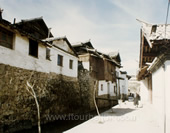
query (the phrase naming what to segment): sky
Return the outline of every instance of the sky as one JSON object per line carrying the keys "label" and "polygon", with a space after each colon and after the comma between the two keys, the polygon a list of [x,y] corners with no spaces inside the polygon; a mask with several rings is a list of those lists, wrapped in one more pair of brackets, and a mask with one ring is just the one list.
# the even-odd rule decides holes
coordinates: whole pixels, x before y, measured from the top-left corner
{"label": "sky", "polygon": [[[139,19],[146,22],[153,24],[164,24],[166,20],[167,10],[168,4],[168,0],[0,0],[0,8],[4,9],[3,14],[3,18],[13,23],[14,17],[18,23],[22,19],[29,19],[38,17],[42,16],[44,20],[48,27],[52,28],[51,33],[56,37],[66,36],[70,42],[70,43],[83,42],[90,40],[93,46],[99,51],[107,54],[107,53],[115,51],[119,51],[121,59],[121,63],[123,67],[121,71],[127,71],[129,75],[135,75],[138,68],[139,57],[140,47],[140,32],[141,24],[135,19]],[[168,24],[170,21],[168,18]]]}

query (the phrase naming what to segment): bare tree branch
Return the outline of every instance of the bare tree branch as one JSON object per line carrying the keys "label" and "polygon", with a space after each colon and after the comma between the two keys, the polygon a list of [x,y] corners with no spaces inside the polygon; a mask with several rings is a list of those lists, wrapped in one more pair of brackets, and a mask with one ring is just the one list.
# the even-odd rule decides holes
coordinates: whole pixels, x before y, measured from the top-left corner
{"label": "bare tree branch", "polygon": [[[34,87],[35,83],[35,79],[33,84],[32,86],[29,82],[31,78],[30,78],[28,82],[27,80],[27,83],[26,90],[33,96],[37,107],[38,119],[38,132],[41,133],[41,127],[40,116],[40,112],[39,105],[36,94],[33,87]],[[32,73],[31,76],[29,77],[32,77]],[[29,88],[30,88],[30,89],[29,90]]]}

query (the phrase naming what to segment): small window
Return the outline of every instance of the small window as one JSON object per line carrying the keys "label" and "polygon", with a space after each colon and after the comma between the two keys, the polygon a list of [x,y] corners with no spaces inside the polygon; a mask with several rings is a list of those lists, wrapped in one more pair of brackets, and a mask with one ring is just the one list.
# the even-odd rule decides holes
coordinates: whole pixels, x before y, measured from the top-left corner
{"label": "small window", "polygon": [[101,84],[101,91],[103,91],[103,84]]}
{"label": "small window", "polygon": [[58,66],[63,66],[63,56],[62,55],[58,55],[58,58],[57,62]]}
{"label": "small window", "polygon": [[153,32],[156,33],[157,27],[157,25],[153,25],[151,31],[151,35]]}
{"label": "small window", "polygon": [[73,69],[73,60],[70,60],[69,63],[69,68],[72,69]]}
{"label": "small window", "polygon": [[47,60],[51,60],[50,57],[50,49],[48,48],[46,48],[46,58]]}
{"label": "small window", "polygon": [[0,45],[5,47],[8,48],[12,49],[13,47],[13,33],[9,31],[8,31],[5,29],[1,27],[0,28]]}
{"label": "small window", "polygon": [[38,42],[35,41],[30,39],[29,42],[29,55],[33,56],[38,58]]}

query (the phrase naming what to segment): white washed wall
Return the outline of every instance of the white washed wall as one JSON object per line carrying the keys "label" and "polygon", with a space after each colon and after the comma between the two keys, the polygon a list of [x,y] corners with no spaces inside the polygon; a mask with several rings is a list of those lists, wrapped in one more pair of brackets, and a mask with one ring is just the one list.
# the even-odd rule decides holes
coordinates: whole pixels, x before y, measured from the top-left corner
{"label": "white washed wall", "polygon": [[[99,81],[98,92],[99,97],[101,95],[110,94],[110,96],[116,96],[116,94],[114,92],[114,86],[116,86],[114,82],[113,84],[111,81],[106,82],[105,80],[101,80]],[[103,83],[103,90],[101,90],[101,86]],[[109,84],[109,90],[108,87],[108,82]]]}
{"label": "white washed wall", "polygon": [[[52,48],[51,51],[51,72],[54,72],[58,74],[62,74],[67,76],[76,77],[77,77],[78,73],[78,58],[63,51],[56,48]],[[57,64],[58,54],[63,56],[63,66],[58,66]],[[70,59],[73,60],[73,69],[70,69],[69,66],[69,61]]]}
{"label": "white washed wall", "polygon": [[58,47],[66,51],[69,51],[69,48],[66,42],[67,41],[65,41],[61,39],[62,40],[56,41],[58,40],[53,41],[53,44],[57,45]]}
{"label": "white washed wall", "polygon": [[153,102],[152,100],[153,104],[153,105],[155,109],[156,114],[157,112],[157,119],[161,127],[161,128],[163,132],[164,126],[164,92],[165,78],[164,71],[162,67],[159,68],[159,69],[152,74],[152,83],[153,91],[152,89],[153,95]]}
{"label": "white washed wall", "polygon": [[[101,81],[99,81],[98,91],[98,95],[103,95],[108,94],[107,84],[105,80]],[[103,85],[103,90],[101,89],[101,85]]]}
{"label": "white washed wall", "polygon": [[165,102],[166,114],[166,129],[167,127],[166,132],[169,133],[170,133],[170,61],[166,61],[165,64],[165,73],[166,71],[165,76],[165,85],[166,91],[165,89],[166,98]]}
{"label": "white washed wall", "polygon": [[148,83],[148,78],[146,78],[142,80],[141,79],[140,84],[141,84],[140,89],[141,87],[140,92],[142,104],[143,103],[149,102],[149,93],[148,86],[149,88]]}
{"label": "white washed wall", "polygon": [[[165,117],[166,114],[166,133],[169,133],[170,131],[170,61],[166,61],[165,64],[165,68],[164,70],[163,65],[157,70],[156,71],[152,73],[152,101],[154,108],[155,113],[156,111],[156,117],[159,124],[161,128],[161,131],[164,132],[164,128],[165,122],[164,123]],[[145,102],[147,102],[149,101],[148,78],[145,78],[145,80],[142,80],[141,83],[141,100]]]}
{"label": "white washed wall", "polygon": [[[119,95],[120,84],[120,80],[118,79],[116,80],[117,88],[117,94]],[[120,74],[120,70],[119,67],[116,66],[116,72],[119,74],[117,75],[119,78]]]}
{"label": "white washed wall", "polygon": [[[170,131],[170,95],[169,97],[170,91],[170,61],[166,61],[165,64],[165,70],[162,65],[159,69],[152,73],[152,102],[155,110],[154,111],[156,112],[156,116],[157,120],[160,125],[162,133],[163,132],[164,132],[165,119],[166,121],[166,133],[169,133]],[[146,101],[150,101],[147,99],[149,99],[148,82],[148,78],[145,78],[145,80],[142,80],[141,85],[141,95],[142,101],[144,97]],[[166,115],[166,119],[165,117]]]}
{"label": "white washed wall", "polygon": [[[29,55],[29,42],[28,38],[21,36],[17,34],[15,40],[14,45],[14,49],[11,49],[0,46],[0,63],[7,64],[13,66],[30,70],[35,70],[37,71],[49,73],[50,72],[54,72],[57,74],[61,74],[72,77],[77,77],[77,74],[78,58],[63,51],[55,48],[51,48],[51,61],[47,60],[46,59],[46,46],[43,45],[39,43],[38,52],[38,58],[36,58],[32,56]],[[57,64],[57,58],[58,54],[63,55],[63,67],[59,67]],[[73,60],[73,69],[70,69],[69,66],[69,61],[70,59]]]}
{"label": "white washed wall", "polygon": [[128,84],[128,79],[126,74],[125,83],[125,94],[128,95],[128,87],[129,89]]}
{"label": "white washed wall", "polygon": [[126,76],[126,74],[120,74],[120,77],[124,79],[125,80],[121,80],[119,81],[120,85],[120,93],[123,94],[128,94],[128,86]]}
{"label": "white washed wall", "polygon": [[116,87],[116,83],[114,83],[110,82],[110,96],[116,96],[116,93],[114,91],[114,87]]}
{"label": "white washed wall", "polygon": [[9,65],[18,67],[26,69],[39,71],[42,72],[46,72],[48,73],[50,69],[50,65],[49,61],[45,59],[46,57],[46,47],[43,45],[39,44],[38,53],[38,58],[33,57],[28,55],[29,51],[29,40],[27,38],[23,37],[19,36],[21,35],[16,35],[15,41],[14,44],[14,49],[4,48],[6,47],[0,46],[0,54],[1,58],[0,59],[0,63],[7,64]]}

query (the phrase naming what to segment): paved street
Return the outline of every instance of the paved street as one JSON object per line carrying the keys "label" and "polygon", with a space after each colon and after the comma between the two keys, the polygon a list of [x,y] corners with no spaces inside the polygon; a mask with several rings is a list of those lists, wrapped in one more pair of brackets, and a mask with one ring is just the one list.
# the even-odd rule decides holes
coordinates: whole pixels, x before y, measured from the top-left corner
{"label": "paved street", "polygon": [[107,111],[101,114],[101,117],[97,116],[89,120],[84,123],[73,128],[63,133],[161,133],[160,127],[157,123],[155,117],[152,106],[148,104],[144,104],[144,105],[138,108],[136,108],[134,107],[132,102],[124,102],[126,103],[122,103]]}

